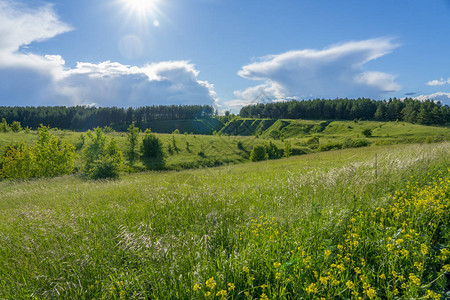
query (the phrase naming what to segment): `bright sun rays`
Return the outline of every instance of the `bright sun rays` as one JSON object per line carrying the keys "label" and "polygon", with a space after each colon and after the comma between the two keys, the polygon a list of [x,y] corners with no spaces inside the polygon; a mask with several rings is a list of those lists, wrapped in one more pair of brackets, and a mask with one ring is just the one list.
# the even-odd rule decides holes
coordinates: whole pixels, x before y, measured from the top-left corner
{"label": "bright sun rays", "polygon": [[152,24],[156,27],[159,26],[159,21],[155,19],[159,15],[161,15],[158,5],[160,4],[160,0],[119,0],[120,3],[124,10],[128,15],[128,20],[134,20],[138,21],[141,25],[145,25]]}

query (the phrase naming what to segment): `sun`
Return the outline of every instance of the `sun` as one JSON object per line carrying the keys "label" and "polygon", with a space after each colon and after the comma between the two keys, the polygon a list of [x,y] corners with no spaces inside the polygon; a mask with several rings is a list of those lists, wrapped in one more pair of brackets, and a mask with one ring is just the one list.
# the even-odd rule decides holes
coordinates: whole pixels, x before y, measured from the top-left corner
{"label": "sun", "polygon": [[123,12],[127,15],[127,22],[135,22],[143,26],[146,26],[152,23],[154,19],[161,16],[161,12],[159,9],[159,7],[161,0],[117,0],[121,7]]}
{"label": "sun", "polygon": [[145,15],[151,13],[156,9],[156,5],[158,1],[154,0],[122,0],[123,3],[125,7],[129,12],[140,15]]}

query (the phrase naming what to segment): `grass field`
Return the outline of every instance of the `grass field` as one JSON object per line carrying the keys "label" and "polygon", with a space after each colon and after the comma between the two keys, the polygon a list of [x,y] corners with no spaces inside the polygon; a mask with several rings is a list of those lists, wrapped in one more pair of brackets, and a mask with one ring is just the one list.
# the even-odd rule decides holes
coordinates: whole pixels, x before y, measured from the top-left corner
{"label": "grass field", "polygon": [[7,181],[0,182],[0,298],[171,299],[345,299],[361,297],[367,299],[444,298],[445,272],[450,270],[449,231],[450,206],[449,142],[433,144],[380,146],[310,154],[286,159],[197,170],[141,173],[126,175],[115,181],[88,181],[75,176],[19,182]]}

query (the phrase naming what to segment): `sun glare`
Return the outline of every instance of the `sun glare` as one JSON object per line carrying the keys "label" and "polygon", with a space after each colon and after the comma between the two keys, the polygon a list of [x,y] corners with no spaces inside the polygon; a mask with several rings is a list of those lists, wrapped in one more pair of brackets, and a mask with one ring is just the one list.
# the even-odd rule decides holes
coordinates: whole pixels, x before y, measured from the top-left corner
{"label": "sun glare", "polygon": [[137,21],[143,25],[147,25],[152,23],[152,19],[160,15],[161,13],[158,7],[160,0],[118,0],[123,8],[123,10],[127,13],[129,21],[133,20]]}
{"label": "sun glare", "polygon": [[147,14],[153,12],[156,7],[156,5],[155,7],[157,1],[153,0],[123,0],[125,6],[132,12],[138,14]]}

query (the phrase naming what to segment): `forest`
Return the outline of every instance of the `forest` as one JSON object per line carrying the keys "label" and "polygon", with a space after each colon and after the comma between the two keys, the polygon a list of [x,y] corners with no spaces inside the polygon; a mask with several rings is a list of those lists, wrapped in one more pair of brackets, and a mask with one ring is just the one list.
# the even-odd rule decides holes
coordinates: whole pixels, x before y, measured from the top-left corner
{"label": "forest", "polygon": [[171,120],[192,119],[200,117],[210,117],[214,115],[214,107],[206,105],[174,105],[168,106],[160,105],[158,106],[148,106],[135,108],[101,107],[74,106],[72,107],[59,106],[47,107],[0,107],[0,119],[4,119],[9,123],[16,121],[20,122],[23,127],[30,127],[36,129],[42,124],[54,128],[77,130],[82,131],[98,127],[113,126],[126,132],[127,126],[134,122],[136,123],[147,122],[155,120]]}
{"label": "forest", "polygon": [[252,105],[243,107],[240,111],[240,116],[246,118],[265,118],[278,119],[282,118],[287,119],[295,119],[350,120],[359,119],[363,120],[386,121],[403,121],[411,123],[416,123],[424,125],[441,125],[450,121],[450,109],[448,105],[443,105],[439,102],[435,102],[430,100],[425,101],[421,101],[409,98],[403,100],[395,98],[384,101],[371,100],[367,98],[349,99],[340,99],[328,100],[320,99],[301,101],[296,100],[284,102]]}

